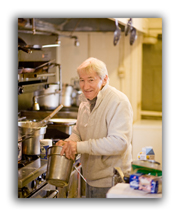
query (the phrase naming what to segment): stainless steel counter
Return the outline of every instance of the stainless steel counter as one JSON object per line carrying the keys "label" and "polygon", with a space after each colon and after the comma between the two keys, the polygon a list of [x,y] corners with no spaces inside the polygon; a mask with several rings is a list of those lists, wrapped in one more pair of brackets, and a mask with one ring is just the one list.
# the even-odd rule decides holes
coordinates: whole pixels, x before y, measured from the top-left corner
{"label": "stainless steel counter", "polygon": [[42,174],[46,172],[47,168],[47,161],[39,158],[38,159],[32,162],[18,170],[18,188],[22,188],[28,184],[30,182],[37,178]]}

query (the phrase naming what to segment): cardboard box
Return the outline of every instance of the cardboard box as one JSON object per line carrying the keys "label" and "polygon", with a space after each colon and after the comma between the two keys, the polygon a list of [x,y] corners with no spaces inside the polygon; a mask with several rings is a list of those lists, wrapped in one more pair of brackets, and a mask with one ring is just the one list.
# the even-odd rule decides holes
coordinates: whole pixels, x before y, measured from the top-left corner
{"label": "cardboard box", "polygon": [[142,174],[143,173],[134,173],[136,174],[131,174],[130,177],[130,187],[134,189],[139,189],[139,179]]}
{"label": "cardboard box", "polygon": [[144,147],[140,153],[138,153],[137,158],[139,160],[155,160],[155,155],[154,151],[152,147]]}
{"label": "cardboard box", "polygon": [[149,175],[141,175],[139,178],[139,190],[148,191],[146,192],[154,193],[158,193],[159,179],[157,177]]}

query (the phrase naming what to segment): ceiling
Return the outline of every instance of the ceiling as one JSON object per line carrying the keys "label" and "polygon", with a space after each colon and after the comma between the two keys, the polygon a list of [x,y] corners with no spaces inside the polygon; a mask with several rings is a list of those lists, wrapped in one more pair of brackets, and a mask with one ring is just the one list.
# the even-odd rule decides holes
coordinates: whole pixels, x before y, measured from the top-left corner
{"label": "ceiling", "polygon": [[[61,32],[72,32],[70,33],[77,32],[110,32],[114,32],[116,28],[114,20],[113,20],[106,18],[19,18],[18,21],[18,30],[19,32],[28,31],[32,33],[33,31],[36,32],[41,32],[58,35],[63,33]],[[124,26],[120,24],[119,25],[120,29],[121,27],[121,31],[124,31]]]}

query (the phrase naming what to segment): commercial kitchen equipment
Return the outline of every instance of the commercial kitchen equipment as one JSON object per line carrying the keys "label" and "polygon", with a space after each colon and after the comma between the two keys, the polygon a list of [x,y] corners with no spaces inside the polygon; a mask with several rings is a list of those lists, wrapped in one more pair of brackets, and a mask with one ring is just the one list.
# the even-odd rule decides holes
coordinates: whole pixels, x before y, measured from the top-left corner
{"label": "commercial kitchen equipment", "polygon": [[[44,133],[45,135],[47,126],[39,127],[30,127],[31,123],[30,121],[21,121],[23,122],[18,122],[18,133],[20,129],[21,130],[20,135],[21,136],[20,138],[22,143],[22,153],[25,155],[40,155],[40,140],[44,138]],[[23,138],[21,139],[22,136]],[[19,142],[19,137],[18,140]],[[27,137],[28,135],[28,139]]]}
{"label": "commercial kitchen equipment", "polygon": [[[48,160],[46,159],[41,159],[39,155],[33,155],[29,156],[23,154],[21,160],[18,161],[18,198],[79,198],[85,196],[85,184],[84,180],[80,177],[79,171],[81,174],[82,170],[79,157],[75,159],[77,160],[73,163],[73,166],[70,174],[69,183],[68,185],[64,185],[64,187],[56,187],[56,186],[49,183],[48,184],[47,177],[47,172]],[[53,146],[55,146],[56,141],[58,140],[52,140]]]}
{"label": "commercial kitchen equipment", "polygon": [[[83,192],[81,192],[81,186],[85,184],[81,183],[82,179],[77,171],[74,167],[75,165],[81,173],[81,163],[74,163],[70,177],[69,184],[63,188],[60,188],[48,183],[46,178],[47,172],[47,159],[42,159],[39,152],[40,146],[38,147],[38,151],[31,152],[31,153],[23,151],[23,142],[31,140],[32,147],[36,144],[34,143],[40,141],[39,138],[47,138],[52,139],[53,146],[60,139],[66,139],[69,135],[69,130],[75,123],[70,122],[64,126],[62,122],[60,123],[50,123],[50,126],[55,126],[49,130],[49,125],[43,129],[43,136],[38,135],[38,140],[34,140],[33,134],[28,132],[23,138],[21,135],[23,134],[18,135],[18,198],[72,198],[81,197],[81,194],[84,194],[85,190],[83,186]],[[53,59],[52,61],[18,61],[18,102],[23,100],[27,94],[32,103],[34,99],[34,101],[42,106],[43,102],[41,99],[56,95],[60,96],[62,89],[61,69],[61,65],[56,63],[55,64]],[[41,113],[41,110],[36,111],[32,110],[32,105],[30,109],[22,110],[23,109],[18,110],[18,118],[21,122],[26,121],[40,121],[50,114],[49,109]],[[61,112],[61,118],[77,118],[77,111],[70,112],[70,117],[68,112]],[[60,114],[60,111],[53,117],[58,118]],[[59,128],[65,128],[66,131],[56,130]],[[53,106],[57,107],[57,103],[50,103],[54,105]],[[54,131],[57,131],[56,136],[54,136]],[[19,136],[22,138],[19,143]],[[50,90],[51,89],[50,93],[45,90]],[[25,146],[29,149],[29,145]],[[68,127],[68,134],[67,132]]]}
{"label": "commercial kitchen equipment", "polygon": [[[39,154],[35,151],[33,155],[28,155],[23,153],[19,161],[18,159],[18,197],[21,198],[58,198],[79,198],[85,195],[85,184],[83,179],[81,178],[79,172],[82,171],[80,162],[76,161],[73,165],[72,171],[70,175],[69,184],[63,188],[54,186],[54,185],[48,183],[46,178],[47,174],[47,159],[41,159]],[[60,139],[62,139],[62,133],[58,133],[57,139],[52,139],[53,146]],[[39,116],[42,118],[41,114],[39,115],[38,114],[39,110],[34,112]],[[30,135],[27,139],[33,139]],[[51,112],[46,112],[45,115],[49,114]],[[27,120],[29,117],[27,114]],[[56,118],[59,114],[58,112]]]}
{"label": "commercial kitchen equipment", "polygon": [[[62,88],[61,83],[62,83],[61,76],[61,65],[56,63],[54,63],[51,61],[21,61],[19,62],[18,75],[18,94],[22,94],[32,92],[43,90],[48,88],[50,84],[59,84],[59,90],[63,89]],[[57,75],[56,72],[50,72],[50,68],[51,69],[55,67],[58,67],[59,78],[58,81],[51,82],[50,77],[51,77],[55,78],[52,80],[58,80],[56,79]],[[37,68],[38,68],[38,70],[34,70]],[[25,72],[22,71],[25,70]],[[29,70],[30,72],[27,71]]]}
{"label": "commercial kitchen equipment", "polygon": [[49,185],[46,180],[47,160],[43,160],[35,156],[33,157],[28,157],[18,162],[18,198],[56,198],[59,191],[57,190],[55,186]]}

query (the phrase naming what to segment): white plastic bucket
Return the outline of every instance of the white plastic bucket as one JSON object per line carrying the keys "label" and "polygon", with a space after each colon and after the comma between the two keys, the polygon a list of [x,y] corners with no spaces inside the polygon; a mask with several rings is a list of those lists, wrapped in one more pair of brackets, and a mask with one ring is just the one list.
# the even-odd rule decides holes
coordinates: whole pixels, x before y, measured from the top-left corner
{"label": "white plastic bucket", "polygon": [[41,159],[47,159],[47,149],[52,146],[52,140],[50,139],[41,139],[40,142],[40,155]]}

